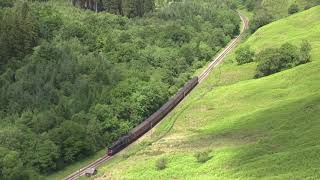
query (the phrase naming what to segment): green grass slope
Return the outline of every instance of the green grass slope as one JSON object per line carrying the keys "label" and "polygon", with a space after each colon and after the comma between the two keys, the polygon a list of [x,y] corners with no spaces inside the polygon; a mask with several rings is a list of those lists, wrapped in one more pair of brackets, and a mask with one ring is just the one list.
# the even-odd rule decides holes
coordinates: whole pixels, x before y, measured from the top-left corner
{"label": "green grass slope", "polygon": [[[234,55],[230,55],[227,62],[217,69],[199,86],[163,121],[152,132],[147,134],[144,138],[116,156],[99,170],[98,179],[261,179],[320,179],[320,53],[320,7],[316,7],[309,10],[275,22],[260,29],[244,43],[252,46],[257,52],[267,47],[279,46],[286,42],[299,43],[304,39],[309,40],[313,48],[312,53],[312,62],[274,75],[259,79],[252,79],[256,65],[255,63],[239,66],[232,63]],[[198,163],[194,156],[196,152],[201,152],[209,150],[211,159],[204,163]],[[163,170],[157,170],[154,163],[161,158],[167,158],[167,167]]]}
{"label": "green grass slope", "polygon": [[292,4],[296,4],[300,7],[299,8],[301,12],[308,4],[313,4],[311,3],[315,0],[262,0],[262,6],[266,8],[271,14],[279,16],[277,17],[279,18],[284,17],[288,15],[288,9]]}
{"label": "green grass slope", "polygon": [[306,39],[312,44],[313,50],[312,54],[318,58],[320,54],[319,48],[320,50],[320,44],[319,40],[320,36],[320,5],[310,10],[299,13],[291,16],[285,19],[280,20],[270,24],[258,30],[246,43],[246,44],[251,46],[258,51],[265,48],[270,47],[280,46],[285,42],[290,42],[298,45],[302,39]]}
{"label": "green grass slope", "polygon": [[[307,40],[312,45],[312,49],[311,53],[312,57],[312,61],[320,61],[320,39],[320,5],[311,9],[274,22],[259,29],[248,39],[245,42],[238,46],[238,48],[248,45],[257,53],[266,48],[275,47],[279,47],[283,44],[287,42],[299,45],[303,40]],[[208,77],[216,79],[216,82],[221,82],[217,85],[222,85],[226,83],[233,83],[238,81],[252,78],[254,75],[256,65],[255,63],[247,64],[239,66],[235,65],[235,56],[234,51],[226,58],[224,65],[219,67],[219,71],[215,71],[213,76]],[[230,80],[231,77],[234,80]]]}

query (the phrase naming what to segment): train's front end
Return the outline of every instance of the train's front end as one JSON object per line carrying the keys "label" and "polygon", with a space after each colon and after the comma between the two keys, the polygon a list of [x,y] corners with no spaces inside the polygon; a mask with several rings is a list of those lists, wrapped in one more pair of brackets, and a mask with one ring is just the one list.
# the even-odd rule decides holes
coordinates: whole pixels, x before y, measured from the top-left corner
{"label": "train's front end", "polygon": [[107,149],[107,154],[110,156],[114,155],[113,154],[113,150],[110,148]]}

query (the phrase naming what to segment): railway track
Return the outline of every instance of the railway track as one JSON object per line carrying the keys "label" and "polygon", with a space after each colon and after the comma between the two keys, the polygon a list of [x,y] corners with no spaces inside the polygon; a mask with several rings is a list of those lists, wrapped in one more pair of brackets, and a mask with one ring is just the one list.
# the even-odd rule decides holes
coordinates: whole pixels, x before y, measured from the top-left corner
{"label": "railway track", "polygon": [[[239,35],[232,40],[224,49],[224,50],[219,53],[211,62],[208,66],[201,74],[198,81],[200,83],[204,80],[215,67],[221,63],[226,55],[232,51],[239,41],[244,32],[249,26],[249,22],[247,18],[239,13],[239,15],[243,24],[243,26]],[[91,168],[96,168],[103,163],[109,160],[111,157],[106,154],[100,158],[75,172],[64,178],[64,180],[75,180],[79,178],[80,176],[84,176],[87,170]]]}
{"label": "railway track", "polygon": [[68,176],[63,179],[66,180],[73,180],[77,179],[81,176],[85,175],[86,170],[90,168],[97,168],[97,167],[111,158],[111,156],[105,155],[95,161],[84,167],[75,172]]}
{"label": "railway track", "polygon": [[223,51],[220,52],[212,61],[208,66],[201,74],[199,77],[199,83],[200,83],[207,77],[214,67],[215,67],[220,64],[226,55],[233,50],[233,49],[237,44],[241,38],[241,35],[242,37],[244,31],[249,28],[249,23],[248,19],[244,16],[240,14],[239,15],[243,23],[243,26],[241,30],[241,33],[230,42]]}

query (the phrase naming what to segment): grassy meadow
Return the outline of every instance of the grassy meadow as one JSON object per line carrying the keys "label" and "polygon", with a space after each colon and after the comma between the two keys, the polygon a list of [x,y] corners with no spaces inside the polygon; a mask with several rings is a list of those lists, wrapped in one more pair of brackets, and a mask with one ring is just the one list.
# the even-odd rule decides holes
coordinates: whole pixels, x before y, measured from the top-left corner
{"label": "grassy meadow", "polygon": [[[268,47],[277,47],[286,42],[298,44],[303,40],[308,40],[312,46],[312,62],[307,64],[260,79],[253,79],[256,64],[252,63],[239,66],[234,63],[234,54],[230,54],[224,63],[220,66],[201,84],[171,113],[154,129],[143,137],[140,141],[133,144],[99,169],[98,175],[93,178],[104,179],[257,179],[320,179],[320,73],[320,6],[302,12],[272,23],[260,29],[241,45],[249,45],[257,52]],[[209,160],[200,164],[195,157],[196,152],[209,152]],[[156,161],[163,158],[167,160],[167,167],[162,170],[157,170],[155,165]]]}
{"label": "grassy meadow", "polygon": [[288,15],[288,9],[292,4],[296,4],[300,7],[299,8],[301,12],[308,3],[308,0],[263,0],[262,2],[262,6],[266,8],[272,14],[276,14],[279,18],[284,17]]}

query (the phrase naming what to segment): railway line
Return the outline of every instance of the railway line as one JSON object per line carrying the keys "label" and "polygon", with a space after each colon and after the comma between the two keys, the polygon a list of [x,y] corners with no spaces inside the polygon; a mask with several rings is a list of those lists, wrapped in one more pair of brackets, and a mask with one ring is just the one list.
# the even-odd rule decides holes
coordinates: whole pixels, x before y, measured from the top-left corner
{"label": "railway line", "polygon": [[86,172],[87,169],[94,168],[94,169],[97,168],[97,167],[111,158],[111,156],[107,155],[107,154],[103,156],[95,161],[84,167],[73,173],[65,178],[63,179],[66,180],[73,180],[77,179],[81,176],[84,176]]}
{"label": "railway line", "polygon": [[[219,53],[211,62],[207,67],[198,77],[198,83],[201,83],[209,74],[215,67],[221,63],[226,55],[232,51],[239,41],[244,32],[249,26],[249,22],[247,18],[239,13],[243,26],[241,30],[239,35],[232,40],[224,49],[224,50]],[[63,179],[66,180],[73,180],[77,179],[81,176],[84,176],[87,170],[90,169],[96,169],[98,166],[107,161],[112,157],[107,154],[86,166],[82,168],[68,176]],[[192,90],[191,88],[190,91]]]}
{"label": "railway line", "polygon": [[241,33],[236,37],[226,46],[224,50],[217,55],[211,62],[208,66],[201,74],[199,77],[199,83],[200,83],[207,77],[214,67],[215,67],[220,64],[226,55],[236,46],[244,32],[249,27],[249,23],[248,19],[244,16],[240,14],[239,15],[242,21],[243,25],[242,30],[241,28]]}

